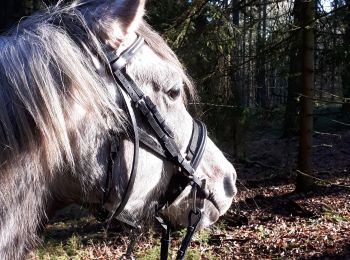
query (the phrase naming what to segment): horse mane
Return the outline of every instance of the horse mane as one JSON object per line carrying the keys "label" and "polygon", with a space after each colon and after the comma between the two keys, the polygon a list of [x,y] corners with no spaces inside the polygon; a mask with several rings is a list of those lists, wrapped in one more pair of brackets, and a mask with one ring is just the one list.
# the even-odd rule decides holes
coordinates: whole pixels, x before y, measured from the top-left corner
{"label": "horse mane", "polygon": [[[86,188],[89,176],[85,176],[84,171],[87,167],[92,167],[87,154],[92,145],[91,140],[98,138],[98,133],[108,133],[107,129],[113,128],[117,131],[124,128],[123,114],[113,98],[106,80],[100,77],[82,43],[102,57],[101,44],[89,29],[82,14],[75,8],[74,4],[63,6],[59,4],[25,19],[0,38],[0,239],[0,259],[20,259],[37,240],[36,231],[45,215],[46,205],[55,184],[53,176],[58,173],[81,173],[78,178],[82,183],[82,189]],[[91,142],[86,143],[87,138]]]}
{"label": "horse mane", "polygon": [[[82,123],[72,111],[77,108],[84,109],[95,123],[101,127],[108,128],[106,117],[112,114],[118,127],[123,128],[123,117],[108,89],[108,84],[97,72],[84,48],[87,47],[100,57],[104,57],[102,45],[93,32],[89,28],[85,19],[79,8],[80,1],[75,1],[68,5],[62,5],[61,0],[57,5],[48,8],[43,12],[30,16],[7,33],[5,37],[0,37],[0,165],[23,151],[40,150],[41,161],[46,163],[49,171],[67,163],[73,166],[75,161],[69,136],[80,137],[79,129]],[[177,68],[190,95],[194,98],[195,94],[192,82],[185,72],[181,64],[174,53],[165,42],[147,23],[143,22],[140,26],[137,33],[143,36],[148,45],[161,57]]]}
{"label": "horse mane", "polygon": [[87,54],[79,44],[83,42],[92,45],[94,52],[101,52],[101,46],[94,34],[89,30],[82,15],[73,5],[62,7],[57,5],[41,13],[28,18],[0,39],[0,163],[21,153],[40,149],[41,162],[46,162],[48,170],[52,170],[64,163],[74,165],[74,159],[70,137],[74,135],[76,139],[80,135],[79,131],[82,123],[76,111],[86,111],[93,124],[107,128],[106,116],[110,114],[114,115],[118,124],[122,124],[120,111],[112,98],[105,81],[100,78]]}

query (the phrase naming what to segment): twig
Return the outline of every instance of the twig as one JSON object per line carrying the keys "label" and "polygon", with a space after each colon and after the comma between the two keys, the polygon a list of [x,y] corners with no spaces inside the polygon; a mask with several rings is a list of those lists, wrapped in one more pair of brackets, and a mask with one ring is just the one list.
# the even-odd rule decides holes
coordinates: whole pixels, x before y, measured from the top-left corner
{"label": "twig", "polygon": [[338,137],[340,139],[342,139],[342,136],[338,134],[327,133],[316,131],[314,131],[315,134],[324,135]]}
{"label": "twig", "polygon": [[336,186],[350,189],[350,186],[346,185],[332,183],[332,182],[319,178],[309,174],[303,172],[299,170],[295,170],[300,174],[306,176],[307,176],[316,180],[322,182],[326,183],[332,186]]}
{"label": "twig", "polygon": [[205,103],[195,102],[193,103],[189,103],[189,105],[198,105],[205,106],[203,105],[208,106],[218,107],[227,108],[239,108],[239,106],[227,105],[216,104],[210,103]]}
{"label": "twig", "polygon": [[333,145],[329,144],[322,144],[318,145],[314,145],[312,146],[313,148],[322,147],[333,148]]}
{"label": "twig", "polygon": [[324,103],[337,104],[346,104],[350,102],[342,101],[335,101],[334,99],[334,101],[322,99],[320,99],[309,96],[299,93],[298,92],[299,97],[302,97],[316,101]]}
{"label": "twig", "polygon": [[350,124],[349,124],[335,120],[330,120],[332,121],[345,126],[350,126]]}

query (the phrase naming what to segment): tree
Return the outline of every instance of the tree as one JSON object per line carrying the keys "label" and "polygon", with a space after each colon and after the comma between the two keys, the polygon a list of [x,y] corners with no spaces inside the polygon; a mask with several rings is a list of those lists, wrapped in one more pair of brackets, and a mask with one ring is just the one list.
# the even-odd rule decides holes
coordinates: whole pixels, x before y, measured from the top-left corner
{"label": "tree", "polygon": [[267,108],[268,104],[268,96],[266,82],[266,56],[265,50],[266,46],[266,31],[267,5],[266,0],[260,0],[258,4],[258,17],[259,15],[257,32],[256,51],[257,55],[256,62],[256,76],[257,88],[256,95],[257,103],[263,108]]}
{"label": "tree", "polygon": [[343,105],[341,110],[345,113],[350,113],[350,0],[346,0],[346,4],[345,15],[344,19],[345,31],[343,39],[343,50],[345,55],[344,59],[342,77],[343,97],[344,97],[346,101]]}
{"label": "tree", "polygon": [[299,143],[298,172],[296,188],[299,191],[308,191],[314,184],[313,180],[309,175],[313,173],[312,166],[312,147],[313,125],[314,93],[314,60],[315,38],[314,22],[315,14],[315,2],[312,0],[310,1],[296,0],[301,6],[300,10],[302,21],[302,70],[302,85],[300,103],[301,107],[300,118],[300,130]]}
{"label": "tree", "polygon": [[291,39],[289,49],[289,70],[288,79],[287,100],[285,114],[284,128],[283,137],[291,137],[297,133],[298,125],[298,119],[299,105],[298,98],[300,91],[301,80],[302,62],[302,48],[301,44],[302,40],[302,30],[300,30],[301,25],[301,9],[302,7],[300,1],[295,1],[293,11],[294,21],[294,25],[291,29]]}

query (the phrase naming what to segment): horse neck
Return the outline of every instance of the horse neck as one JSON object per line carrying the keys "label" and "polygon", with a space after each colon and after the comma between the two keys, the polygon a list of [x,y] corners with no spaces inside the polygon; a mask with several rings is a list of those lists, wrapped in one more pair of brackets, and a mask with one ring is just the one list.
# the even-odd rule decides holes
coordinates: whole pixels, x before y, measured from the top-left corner
{"label": "horse neck", "polygon": [[27,252],[26,252],[37,239],[35,235],[39,225],[42,220],[44,211],[43,209],[47,198],[47,193],[48,183],[42,176],[40,166],[29,157],[27,158],[22,158],[11,166],[1,168],[0,186],[0,259],[22,259]]}
{"label": "horse neck", "polygon": [[47,210],[54,208],[54,200],[67,204],[74,202],[81,204],[91,203],[94,204],[100,202],[101,184],[106,166],[105,158],[107,158],[107,146],[105,133],[101,132],[90,125],[81,131],[86,134],[84,137],[71,141],[74,143],[76,164],[75,169],[59,167],[57,171],[49,173],[45,168],[44,164],[40,156],[24,152],[17,155],[15,159],[0,168],[0,259],[22,259],[30,248],[36,243],[38,239],[36,235],[39,227],[43,221],[47,221]]}

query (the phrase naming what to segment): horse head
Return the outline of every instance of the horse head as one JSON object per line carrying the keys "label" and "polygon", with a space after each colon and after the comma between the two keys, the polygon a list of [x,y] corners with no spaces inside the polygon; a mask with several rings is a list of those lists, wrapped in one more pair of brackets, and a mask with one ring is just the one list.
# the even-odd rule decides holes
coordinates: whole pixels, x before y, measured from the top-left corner
{"label": "horse head", "polygon": [[[67,6],[58,5],[24,21],[5,37],[0,39],[1,52],[0,57],[0,180],[0,258],[7,259],[19,258],[26,252],[29,243],[35,239],[34,233],[54,200],[69,203],[74,202],[95,207],[102,206],[109,216],[132,225],[138,225],[152,221],[156,215],[175,227],[188,226],[188,215],[194,210],[200,210],[201,216],[197,229],[209,226],[228,210],[236,193],[236,171],[208,136],[203,124],[193,119],[186,108],[186,96],[196,97],[194,86],[174,53],[160,36],[143,21],[145,0],[95,0],[91,1],[76,1]],[[16,240],[17,248],[12,246]]]}
{"label": "horse head", "polygon": [[[119,57],[125,67],[125,73],[156,106],[174,135],[174,140],[183,157],[186,158],[186,150],[190,144],[194,126],[193,119],[186,109],[186,94],[195,95],[194,86],[175,55],[160,36],[149,27],[142,19],[144,12],[145,1],[125,1],[115,0],[102,3],[93,3],[82,7],[90,27],[99,38],[103,42]],[[152,215],[169,188],[169,183],[180,167],[172,161],[165,159],[141,143],[137,173],[133,189],[127,204],[124,209],[126,216],[133,216],[137,219],[142,219],[143,215],[147,213]],[[206,181],[207,196],[202,207],[203,217],[200,224],[201,227],[209,226],[228,210],[236,193],[235,183],[236,175],[234,168],[210,139],[208,137],[202,158],[195,172],[196,179]],[[113,192],[106,206],[111,211],[114,205],[119,203],[125,192],[126,181],[131,177],[134,145],[132,138],[122,138],[119,154],[124,159],[116,165],[114,171],[119,173],[120,179],[115,183]],[[191,185],[187,185],[174,201],[160,212],[175,226],[186,226],[188,213],[191,209]],[[136,112],[137,120],[139,129],[143,129],[151,139],[157,140],[157,136],[147,120],[140,113]],[[145,43],[140,45],[137,51],[133,51],[131,55],[121,55],[130,49],[138,37],[144,38]],[[108,80],[113,81],[111,78],[107,76]],[[102,67],[101,63],[97,67]],[[117,203],[115,198],[119,199]]]}

